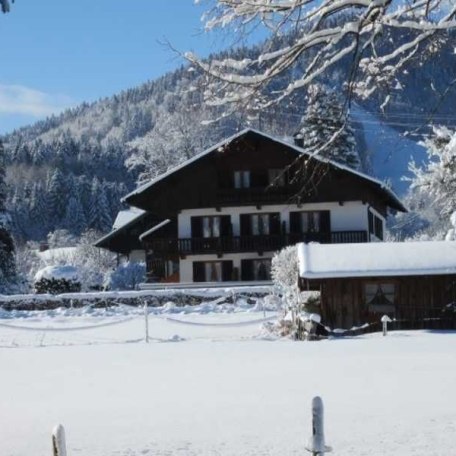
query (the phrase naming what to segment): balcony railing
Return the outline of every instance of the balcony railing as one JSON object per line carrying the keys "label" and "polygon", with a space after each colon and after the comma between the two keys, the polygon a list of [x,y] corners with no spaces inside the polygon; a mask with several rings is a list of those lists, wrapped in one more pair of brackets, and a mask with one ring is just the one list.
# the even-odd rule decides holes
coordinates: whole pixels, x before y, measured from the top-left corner
{"label": "balcony railing", "polygon": [[207,238],[187,238],[183,239],[169,238],[168,239],[160,238],[152,239],[147,242],[147,248],[157,255],[162,255],[177,254],[181,255],[202,254],[215,254],[245,252],[256,252],[275,251],[287,246],[302,242],[339,243],[362,243],[368,241],[368,235],[366,231],[338,231],[340,232],[272,235],[242,236],[219,237]]}

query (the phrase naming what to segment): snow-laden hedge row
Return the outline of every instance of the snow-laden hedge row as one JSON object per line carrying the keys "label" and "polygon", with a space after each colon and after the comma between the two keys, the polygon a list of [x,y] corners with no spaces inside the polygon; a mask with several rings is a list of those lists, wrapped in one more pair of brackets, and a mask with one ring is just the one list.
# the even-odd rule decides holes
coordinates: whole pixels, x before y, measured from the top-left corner
{"label": "snow-laden hedge row", "polygon": [[7,310],[45,310],[63,307],[76,308],[87,306],[100,307],[108,307],[123,304],[134,306],[143,305],[147,302],[150,307],[159,306],[171,301],[178,306],[189,305],[196,305],[206,301],[213,301],[219,299],[221,303],[231,302],[240,297],[252,300],[252,305],[257,299],[272,293],[265,287],[251,287],[247,288],[197,289],[183,289],[175,290],[171,289],[161,290],[95,292],[81,293],[68,293],[56,295],[46,294],[15,295],[9,296],[0,295],[0,308]]}

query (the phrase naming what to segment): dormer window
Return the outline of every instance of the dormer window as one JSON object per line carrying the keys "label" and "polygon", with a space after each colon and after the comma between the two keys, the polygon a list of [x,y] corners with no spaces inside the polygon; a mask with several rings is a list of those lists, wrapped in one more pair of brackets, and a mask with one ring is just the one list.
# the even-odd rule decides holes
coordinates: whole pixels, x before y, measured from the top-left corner
{"label": "dormer window", "polygon": [[234,187],[237,189],[245,188],[249,188],[250,186],[250,171],[240,171],[240,170],[234,172]]}

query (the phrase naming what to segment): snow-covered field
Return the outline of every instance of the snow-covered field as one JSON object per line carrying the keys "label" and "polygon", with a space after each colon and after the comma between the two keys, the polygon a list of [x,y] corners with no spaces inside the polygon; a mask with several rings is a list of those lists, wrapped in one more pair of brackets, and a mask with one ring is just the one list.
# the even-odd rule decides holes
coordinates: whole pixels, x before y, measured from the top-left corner
{"label": "snow-covered field", "polygon": [[[66,429],[69,456],[218,455],[302,455],[310,430],[310,405],[313,395],[321,395],[325,403],[327,441],[337,455],[424,455],[456,455],[456,333],[402,332],[392,333],[386,338],[378,334],[355,338],[310,342],[295,342],[268,338],[261,329],[264,312],[246,305],[216,307],[211,304],[177,310],[171,306],[153,310],[149,318],[151,343],[144,343],[144,318],[141,310],[124,307],[114,310],[81,309],[41,312],[0,313],[0,456],[51,456],[50,431],[55,424],[62,423]],[[74,329],[93,325],[92,329]],[[270,310],[265,318],[275,316]]]}

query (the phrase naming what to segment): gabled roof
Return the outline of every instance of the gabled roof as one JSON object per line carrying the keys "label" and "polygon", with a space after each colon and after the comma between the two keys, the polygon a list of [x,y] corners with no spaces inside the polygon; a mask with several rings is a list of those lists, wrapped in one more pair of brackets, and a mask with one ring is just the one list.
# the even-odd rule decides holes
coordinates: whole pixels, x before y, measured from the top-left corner
{"label": "gabled roof", "polygon": [[[254,129],[250,128],[246,128],[198,154],[179,165],[171,169],[145,184],[144,184],[125,196],[121,201],[128,202],[130,198],[137,196],[142,194],[160,182],[165,180],[172,175],[189,165],[228,145],[235,140],[250,133],[252,133],[281,145],[299,154],[305,154],[311,156],[305,152],[302,148]],[[406,208],[395,194],[384,182],[358,171],[354,170],[347,166],[338,163],[332,160],[316,156],[312,156],[313,159],[322,163],[329,164],[335,168],[346,171],[368,181],[378,187],[387,196],[390,206],[398,210],[406,212]]]}
{"label": "gabled roof", "polygon": [[136,209],[133,211],[121,211],[116,218],[113,227],[112,231],[96,241],[93,245],[97,247],[105,247],[107,242],[126,230],[147,215],[147,212],[140,209]]}
{"label": "gabled roof", "polygon": [[382,277],[456,274],[456,242],[450,241],[424,241],[420,242],[388,242],[349,244],[325,244],[311,243],[298,245],[299,273],[301,278],[312,279],[353,277]]}

